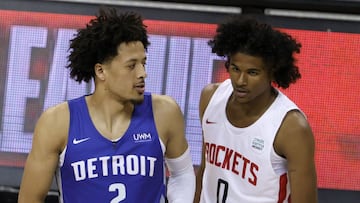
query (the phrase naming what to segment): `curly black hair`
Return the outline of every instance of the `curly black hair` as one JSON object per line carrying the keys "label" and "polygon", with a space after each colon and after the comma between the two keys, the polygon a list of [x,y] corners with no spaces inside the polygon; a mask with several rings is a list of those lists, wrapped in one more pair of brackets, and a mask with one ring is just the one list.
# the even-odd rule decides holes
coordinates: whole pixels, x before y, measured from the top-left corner
{"label": "curly black hair", "polygon": [[212,49],[212,52],[220,56],[228,58],[225,66],[228,70],[229,58],[232,54],[239,52],[262,58],[270,73],[273,77],[273,82],[277,84],[277,86],[285,89],[288,88],[291,83],[295,83],[301,76],[298,66],[295,63],[294,53],[300,53],[301,44],[288,34],[272,28],[269,24],[261,23],[252,16],[242,15],[238,15],[234,16],[231,16],[229,20],[219,25],[216,31],[216,35],[208,43]]}
{"label": "curly black hair", "polygon": [[96,63],[102,63],[112,59],[118,54],[117,49],[120,44],[124,42],[141,41],[146,51],[150,43],[148,39],[147,30],[146,31],[147,26],[143,24],[143,19],[139,14],[132,12],[126,12],[119,14],[118,13],[115,8],[105,8],[103,7],[99,9],[99,14],[87,24],[85,28],[79,29],[76,35],[70,42],[70,46],[69,50],[71,51],[68,57],[69,64],[67,66],[70,70],[70,77],[80,83],[83,81],[88,82],[95,77],[94,67]]}

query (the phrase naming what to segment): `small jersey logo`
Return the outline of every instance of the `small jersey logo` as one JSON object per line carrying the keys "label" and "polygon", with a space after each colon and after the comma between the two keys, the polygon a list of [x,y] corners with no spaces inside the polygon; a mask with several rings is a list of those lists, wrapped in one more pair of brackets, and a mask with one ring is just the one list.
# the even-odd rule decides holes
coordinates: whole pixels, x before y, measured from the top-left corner
{"label": "small jersey logo", "polygon": [[133,140],[136,142],[148,142],[152,141],[152,137],[151,133],[135,133],[137,134],[133,134]]}
{"label": "small jersey logo", "polygon": [[251,143],[251,147],[254,149],[256,150],[254,151],[262,152],[262,151],[264,148],[264,144],[265,144],[263,139],[257,138],[253,138]]}
{"label": "small jersey logo", "polygon": [[217,123],[213,121],[209,121],[209,119],[206,119],[206,124],[215,124]]}
{"label": "small jersey logo", "polygon": [[87,138],[85,138],[77,140],[75,137],[73,140],[73,144],[76,145],[86,141],[90,139],[89,137]]}

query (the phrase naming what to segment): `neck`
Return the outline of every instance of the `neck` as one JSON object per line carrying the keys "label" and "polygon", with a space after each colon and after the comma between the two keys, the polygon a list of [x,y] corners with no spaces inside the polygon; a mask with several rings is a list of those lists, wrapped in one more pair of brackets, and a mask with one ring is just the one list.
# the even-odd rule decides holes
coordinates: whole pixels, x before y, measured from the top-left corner
{"label": "neck", "polygon": [[117,100],[104,97],[103,96],[94,94],[94,95],[87,96],[86,101],[87,99],[87,103],[90,115],[91,115],[92,119],[96,119],[103,122],[107,127],[111,128],[112,124],[118,121],[119,120],[125,120],[130,119],[134,108],[134,104],[133,103],[129,101],[123,102],[117,101]]}
{"label": "neck", "polygon": [[245,103],[241,103],[237,101],[231,96],[228,102],[226,109],[226,112],[229,122],[238,127],[245,127],[250,125],[263,115],[263,114],[271,105],[275,99],[277,94],[275,90],[273,89],[267,93],[260,96],[254,99],[250,102]]}
{"label": "neck", "polygon": [[228,106],[231,106],[232,109],[236,109],[237,112],[242,112],[247,115],[251,115],[253,114],[255,115],[263,112],[267,109],[269,108],[269,107],[275,99],[277,95],[277,91],[272,88],[270,90],[265,93],[260,95],[248,102],[241,102],[241,103],[235,99],[231,96],[228,103]]}
{"label": "neck", "polygon": [[87,104],[90,116],[92,121],[94,125],[101,135],[110,140],[114,140],[118,139],[123,136],[130,124],[132,113],[134,109],[134,105],[130,102],[119,102],[113,99],[97,97],[95,94],[90,96],[86,97]]}

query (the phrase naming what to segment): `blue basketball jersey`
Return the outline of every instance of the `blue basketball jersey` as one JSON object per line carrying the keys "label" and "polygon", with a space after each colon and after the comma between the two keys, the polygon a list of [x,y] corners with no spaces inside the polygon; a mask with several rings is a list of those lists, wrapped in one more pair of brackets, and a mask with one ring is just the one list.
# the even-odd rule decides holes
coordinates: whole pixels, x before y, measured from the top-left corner
{"label": "blue basketball jersey", "polygon": [[112,142],[101,135],[97,130],[92,122],[84,96],[73,100],[68,101],[70,112],[70,122],[68,140],[66,148],[61,154],[59,164],[59,168],[56,175],[60,193],[60,202],[67,203],[139,203],[143,202],[150,203],[155,203],[164,202],[165,196],[165,171],[163,155],[159,137],[156,128],[153,115],[151,94],[145,92],[145,97],[143,103],[135,106],[129,127],[122,137],[117,142]]}

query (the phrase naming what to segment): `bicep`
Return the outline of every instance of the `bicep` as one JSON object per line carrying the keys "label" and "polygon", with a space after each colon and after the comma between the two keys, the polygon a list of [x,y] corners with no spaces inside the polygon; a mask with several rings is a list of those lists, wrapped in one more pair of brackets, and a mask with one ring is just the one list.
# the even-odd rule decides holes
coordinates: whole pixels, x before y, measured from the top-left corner
{"label": "bicep", "polygon": [[[199,104],[199,113],[200,123],[201,125],[202,118],[206,108],[212,96],[217,88],[219,84],[217,83],[215,84],[209,84],[205,86],[202,90],[200,97]],[[177,145],[176,141],[177,142],[181,143],[181,142],[186,144],[186,148],[187,148],[187,144],[186,140],[184,136],[175,136],[180,140],[175,141],[177,140],[176,139],[172,140],[169,146],[171,147],[171,145]],[[174,113],[174,115],[182,115],[180,116],[176,116],[175,120],[178,120],[177,124],[178,123],[184,123],[184,119],[182,113],[178,107],[178,113]],[[174,125],[173,129],[177,129],[175,128],[178,127],[177,133],[178,132],[182,132],[180,133],[184,134],[184,125],[179,125],[175,126]],[[173,122],[171,123],[175,124],[177,123]]]}
{"label": "bicep", "polygon": [[206,143],[202,142],[201,160],[196,172],[197,176],[197,180],[198,184],[202,185],[202,178],[205,168],[205,144]]}
{"label": "bicep", "polygon": [[[62,134],[67,133],[63,130],[64,128],[56,124],[50,121],[54,121],[49,114],[45,113],[39,119],[34,131],[32,144],[32,148],[27,158],[20,188],[19,197],[20,200],[33,201],[43,201],[49,189],[53,179],[57,164],[58,164],[59,154],[62,148],[64,139],[63,141],[64,136]],[[61,121],[57,120],[57,123],[61,123]],[[36,182],[36,187],[33,186]]]}
{"label": "bicep", "polygon": [[316,198],[317,183],[316,182],[316,173],[314,157],[315,145],[313,134],[311,129],[308,123],[301,113],[294,110],[287,115],[278,133],[278,136],[276,142],[276,147],[283,156],[287,159],[289,176],[293,202],[314,202]]}
{"label": "bicep", "polygon": [[174,158],[178,157],[183,154],[188,147],[188,144],[185,135],[185,128],[183,115],[179,107],[173,107],[172,113],[170,113],[171,119],[168,119],[167,137],[166,156],[168,158]]}
{"label": "bicep", "polygon": [[[55,168],[57,162],[57,158],[52,154],[48,154],[46,155],[35,152],[30,152],[27,158],[26,163],[24,170],[22,181],[20,188],[19,197],[20,199],[38,201],[43,201],[49,189],[54,176]],[[33,185],[36,183],[36,186]]]}
{"label": "bicep", "polygon": [[166,158],[175,158],[181,156],[185,152],[188,147],[187,141],[185,137],[185,125],[183,115],[180,108],[174,99],[168,96],[162,95],[153,95],[153,105],[154,117],[156,125],[157,130],[160,138],[164,144],[166,149],[165,154]]}
{"label": "bicep", "polygon": [[[209,84],[203,88],[200,96],[199,107],[199,111],[200,125],[202,125],[202,119],[206,109],[215,91],[218,87],[219,84]],[[201,162],[199,171],[202,175],[202,173],[205,167],[205,149],[204,134],[202,130],[202,145]]]}

